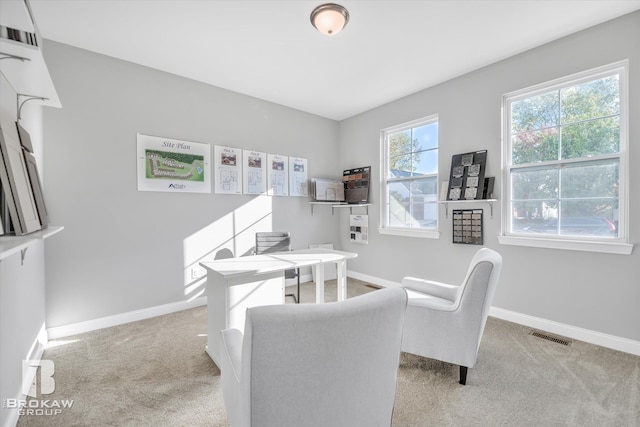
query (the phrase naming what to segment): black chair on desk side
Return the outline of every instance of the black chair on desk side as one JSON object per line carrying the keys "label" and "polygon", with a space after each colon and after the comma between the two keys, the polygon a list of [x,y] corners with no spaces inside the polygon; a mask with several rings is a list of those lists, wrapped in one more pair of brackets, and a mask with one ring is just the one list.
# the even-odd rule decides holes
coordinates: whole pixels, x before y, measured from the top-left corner
{"label": "black chair on desk side", "polygon": [[[287,251],[291,251],[291,241],[289,232],[257,232],[256,234],[255,255]],[[299,304],[300,298],[300,273],[299,268],[295,269],[285,270],[285,279],[297,278],[297,294],[285,294],[285,296],[292,296],[295,302]]]}

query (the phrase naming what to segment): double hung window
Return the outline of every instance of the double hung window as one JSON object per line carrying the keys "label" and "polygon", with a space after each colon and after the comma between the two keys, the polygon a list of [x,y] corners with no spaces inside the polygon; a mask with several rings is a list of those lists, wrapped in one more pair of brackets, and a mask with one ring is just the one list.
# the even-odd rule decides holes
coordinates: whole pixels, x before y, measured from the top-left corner
{"label": "double hung window", "polygon": [[381,132],[382,157],[381,216],[380,233],[428,237],[437,237],[438,217],[437,192],[438,188],[438,116],[434,115],[422,119],[385,129]]}
{"label": "double hung window", "polygon": [[627,62],[622,62],[509,94],[503,97],[504,131],[504,179],[506,199],[503,205],[503,237],[533,238],[554,242],[570,241],[579,245],[580,242],[625,243],[627,223],[627,192],[626,155],[627,125],[626,90]]}

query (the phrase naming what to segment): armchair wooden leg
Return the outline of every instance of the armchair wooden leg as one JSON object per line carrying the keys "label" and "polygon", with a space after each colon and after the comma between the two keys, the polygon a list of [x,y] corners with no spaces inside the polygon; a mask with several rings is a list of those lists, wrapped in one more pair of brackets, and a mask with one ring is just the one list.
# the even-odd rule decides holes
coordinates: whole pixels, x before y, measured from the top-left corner
{"label": "armchair wooden leg", "polygon": [[466,385],[466,380],[468,368],[465,366],[460,366],[460,378],[459,383],[462,385]]}

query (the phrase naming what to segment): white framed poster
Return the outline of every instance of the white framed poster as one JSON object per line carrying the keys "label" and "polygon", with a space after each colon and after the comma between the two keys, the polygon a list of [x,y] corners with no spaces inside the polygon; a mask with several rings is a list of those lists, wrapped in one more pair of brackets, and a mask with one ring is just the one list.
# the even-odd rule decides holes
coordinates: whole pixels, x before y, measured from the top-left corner
{"label": "white framed poster", "polygon": [[308,168],[307,170],[308,163],[307,159],[295,157],[289,157],[289,193],[291,196],[304,197],[308,197]]}
{"label": "white framed poster", "polygon": [[206,144],[146,135],[137,133],[137,141],[138,191],[188,192],[201,193],[211,193],[210,164],[210,145]]}
{"label": "white framed poster", "polygon": [[268,195],[275,196],[287,196],[289,192],[288,171],[289,173],[289,158],[286,156],[267,154],[267,166],[268,170],[267,174],[268,184]]}
{"label": "white framed poster", "polygon": [[266,191],[266,164],[267,162],[266,153],[249,150],[243,150],[243,194],[264,194]]}
{"label": "white framed poster", "polygon": [[368,215],[350,215],[350,242],[357,243],[368,244]]}
{"label": "white framed poster", "polygon": [[237,148],[217,146],[214,146],[214,155],[215,193],[220,194],[242,194],[243,189],[242,185],[243,179],[242,169],[243,171],[242,150]]}

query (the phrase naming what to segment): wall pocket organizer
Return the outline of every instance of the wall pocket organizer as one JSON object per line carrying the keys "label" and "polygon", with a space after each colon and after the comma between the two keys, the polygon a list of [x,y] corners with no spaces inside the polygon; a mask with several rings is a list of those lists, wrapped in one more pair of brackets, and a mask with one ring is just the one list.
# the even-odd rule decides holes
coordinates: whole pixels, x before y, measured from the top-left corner
{"label": "wall pocket organizer", "polygon": [[465,209],[463,210],[452,210],[453,218],[453,243],[466,244],[483,245],[483,209]]}

